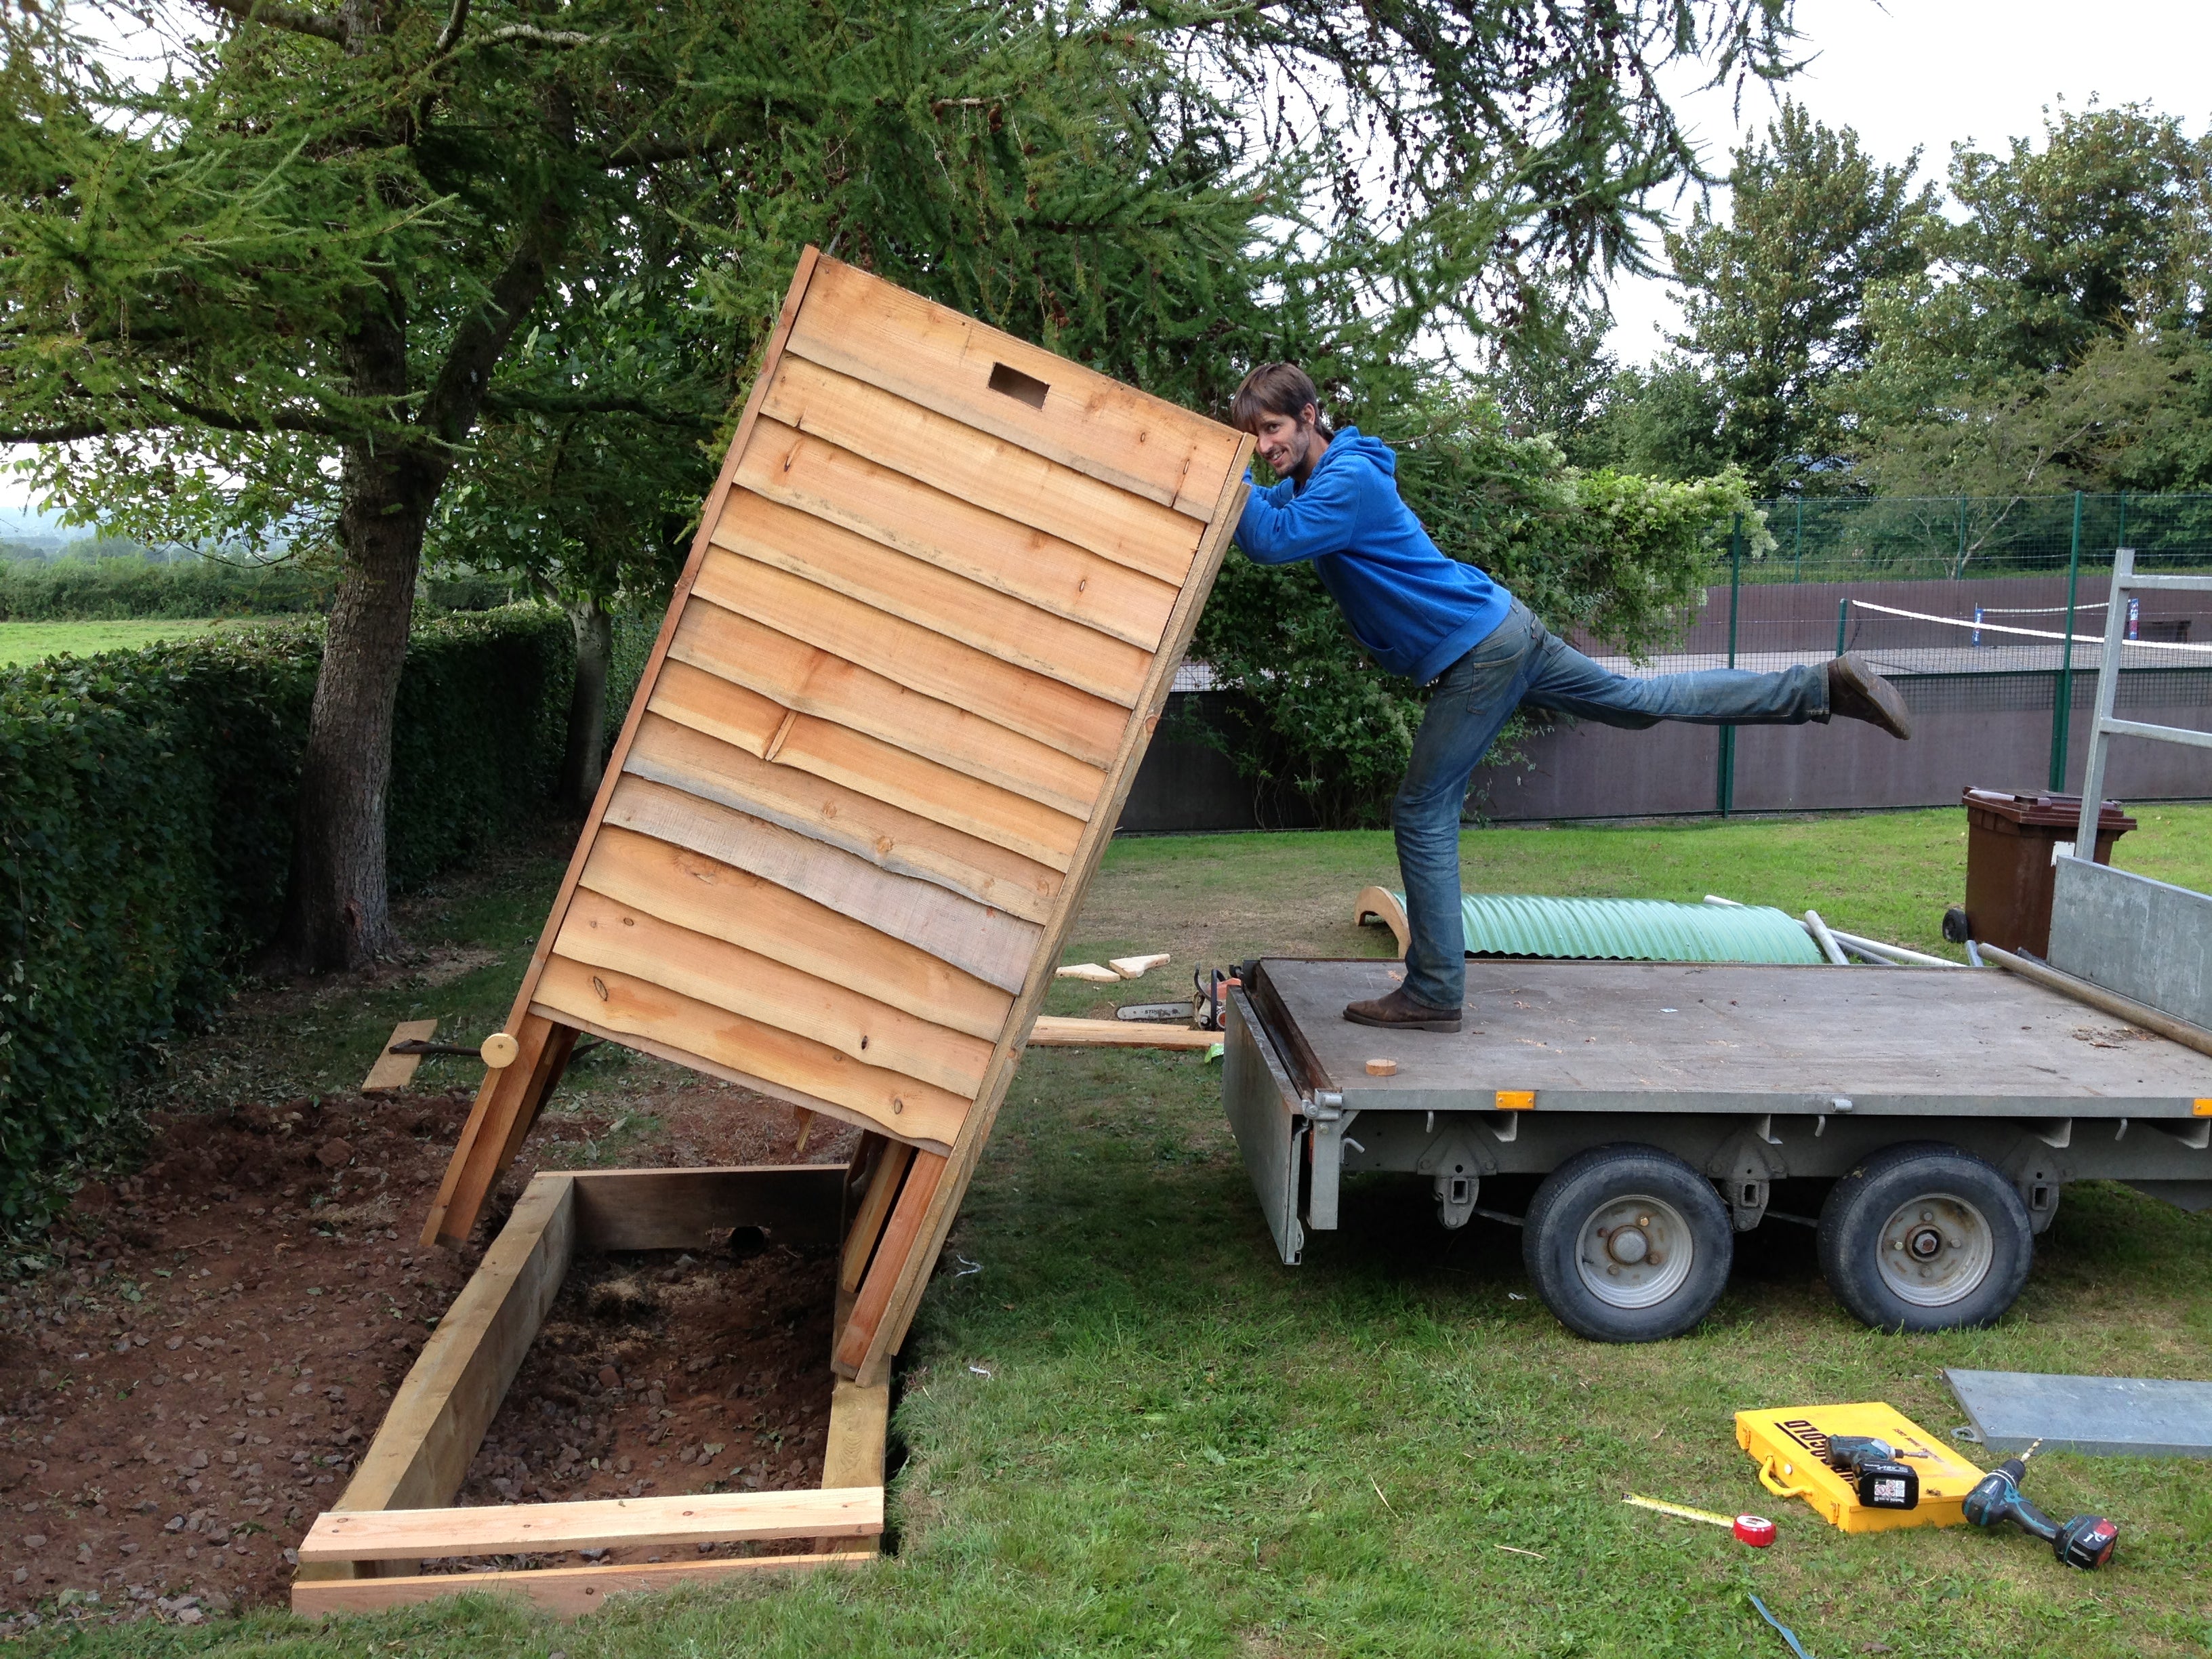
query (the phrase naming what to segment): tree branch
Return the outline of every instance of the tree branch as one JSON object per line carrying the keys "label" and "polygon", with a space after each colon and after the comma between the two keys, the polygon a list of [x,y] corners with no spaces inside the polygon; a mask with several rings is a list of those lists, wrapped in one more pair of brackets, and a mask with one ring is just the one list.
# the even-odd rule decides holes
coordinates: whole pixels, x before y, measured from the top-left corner
{"label": "tree branch", "polygon": [[526,225],[507,264],[493,283],[488,299],[463,322],[423,404],[420,425],[447,446],[458,446],[466,437],[489,391],[489,376],[515,331],[544,290],[551,264],[561,252],[568,229],[567,211],[556,197],[547,195]]}
{"label": "tree branch", "polygon": [[680,410],[629,392],[549,392],[499,387],[485,392],[480,407],[487,413],[516,412],[555,415],[628,413],[665,425],[710,425],[714,415],[705,410]]}
{"label": "tree branch", "polygon": [[12,428],[0,427],[0,443],[42,444],[63,443],[113,435],[114,429],[104,423],[82,423],[59,427]]}
{"label": "tree branch", "polygon": [[603,169],[660,165],[675,161],[700,159],[721,154],[728,146],[708,140],[636,140],[599,155],[592,163]]}
{"label": "tree branch", "polygon": [[349,32],[341,16],[311,11],[274,0],[201,0],[209,9],[242,22],[255,22],[282,30],[322,39],[343,46],[349,40]]}
{"label": "tree branch", "polygon": [[470,0],[453,0],[449,16],[436,41],[434,52],[441,57],[451,51],[459,41],[470,11]]}

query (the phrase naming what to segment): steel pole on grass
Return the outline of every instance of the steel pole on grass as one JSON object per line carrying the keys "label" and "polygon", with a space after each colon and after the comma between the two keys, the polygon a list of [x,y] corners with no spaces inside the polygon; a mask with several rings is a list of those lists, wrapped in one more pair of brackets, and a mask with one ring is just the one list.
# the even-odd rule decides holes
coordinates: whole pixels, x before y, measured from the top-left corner
{"label": "steel pole on grass", "polygon": [[2074,617],[2078,591],[2083,499],[2081,491],[2074,492],[2070,555],[2061,665],[2055,693],[2049,786],[2053,794],[2063,792],[2066,769],[2070,720]]}
{"label": "steel pole on grass", "polygon": [[1848,611],[1850,601],[1849,595],[1838,599],[1836,647],[1834,655],[1839,657],[1844,653],[1846,641]]}
{"label": "steel pole on grass", "polygon": [[[1727,666],[1732,670],[1736,666],[1742,549],[1741,515],[1739,512],[1733,520],[1730,546],[1731,580],[1727,656]],[[1730,724],[1721,728],[1717,787],[1717,810],[1722,816],[1728,816],[1732,809],[1736,727]]]}

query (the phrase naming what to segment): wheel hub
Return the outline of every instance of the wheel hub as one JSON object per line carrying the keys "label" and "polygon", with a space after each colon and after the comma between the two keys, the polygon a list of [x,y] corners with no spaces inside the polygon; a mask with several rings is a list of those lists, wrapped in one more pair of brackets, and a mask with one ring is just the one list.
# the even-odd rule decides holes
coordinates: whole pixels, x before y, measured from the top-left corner
{"label": "wheel hub", "polygon": [[1577,1240],[1577,1268],[1583,1285],[1601,1301],[1621,1310],[1654,1306],[1675,1293],[1690,1275],[1695,1252],[1688,1222],[1673,1205],[1649,1194],[1630,1194],[1607,1201],[1588,1215]]}
{"label": "wheel hub", "polygon": [[1920,1307],[1943,1307],[1972,1295],[1988,1276],[1994,1261],[1994,1230],[1983,1212],[1970,1201],[1951,1194],[1926,1194],[1911,1200],[1895,1209],[1880,1231],[1878,1267],[1887,1286],[1904,1302]]}

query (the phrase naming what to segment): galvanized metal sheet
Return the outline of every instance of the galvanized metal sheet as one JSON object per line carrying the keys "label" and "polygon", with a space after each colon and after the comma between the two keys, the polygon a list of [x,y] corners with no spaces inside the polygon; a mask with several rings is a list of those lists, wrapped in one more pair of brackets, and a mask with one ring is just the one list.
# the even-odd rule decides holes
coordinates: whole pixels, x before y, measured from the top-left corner
{"label": "galvanized metal sheet", "polygon": [[2044,1451],[2069,1450],[2087,1455],[2212,1457],[2212,1382],[2021,1373],[1951,1369],[1942,1373],[1984,1447],[2002,1455],[2018,1455],[2039,1440]]}
{"label": "galvanized metal sheet", "polygon": [[1468,953],[1561,958],[1818,964],[1824,957],[1799,920],[1769,907],[1704,905],[1650,900],[1466,893],[1462,896],[1465,949]]}
{"label": "galvanized metal sheet", "polygon": [[2056,868],[2049,959],[2053,967],[2194,1024],[2212,1029],[2212,896],[2112,867],[2062,856]]}

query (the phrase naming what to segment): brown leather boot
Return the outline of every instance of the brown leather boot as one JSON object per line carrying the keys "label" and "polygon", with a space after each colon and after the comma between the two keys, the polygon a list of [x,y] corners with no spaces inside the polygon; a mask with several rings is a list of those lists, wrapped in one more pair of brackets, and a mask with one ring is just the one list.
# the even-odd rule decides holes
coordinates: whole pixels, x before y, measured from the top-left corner
{"label": "brown leather boot", "polygon": [[1856,653],[1847,653],[1832,659],[1827,665],[1830,715],[1854,719],[1874,724],[1901,740],[1911,736],[1910,716],[1900,694]]}
{"label": "brown leather boot", "polygon": [[1344,1018],[1350,1022],[1382,1029],[1455,1034],[1462,1030],[1462,1010],[1434,1007],[1417,1000],[1399,986],[1380,998],[1353,1002],[1344,1009]]}

